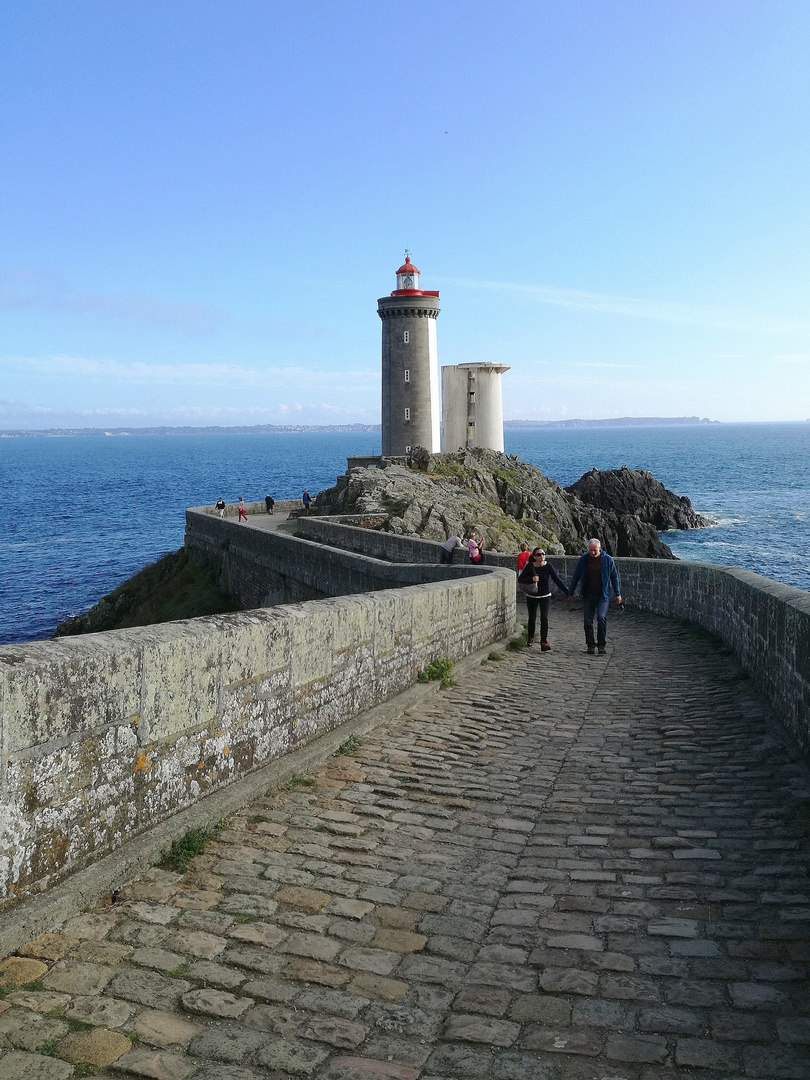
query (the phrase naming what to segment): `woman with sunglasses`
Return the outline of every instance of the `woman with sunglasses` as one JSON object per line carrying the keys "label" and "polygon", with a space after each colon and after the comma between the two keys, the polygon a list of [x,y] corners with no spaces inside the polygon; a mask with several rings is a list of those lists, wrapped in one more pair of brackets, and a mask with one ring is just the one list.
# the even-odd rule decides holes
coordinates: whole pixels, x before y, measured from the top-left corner
{"label": "woman with sunglasses", "polygon": [[548,651],[552,648],[548,642],[548,618],[551,596],[551,578],[563,593],[570,595],[569,590],[561,580],[552,565],[546,561],[544,549],[539,546],[532,551],[531,557],[518,577],[518,583],[526,598],[529,618],[527,636],[527,644],[532,645],[534,640],[538,607],[540,612],[541,651]]}

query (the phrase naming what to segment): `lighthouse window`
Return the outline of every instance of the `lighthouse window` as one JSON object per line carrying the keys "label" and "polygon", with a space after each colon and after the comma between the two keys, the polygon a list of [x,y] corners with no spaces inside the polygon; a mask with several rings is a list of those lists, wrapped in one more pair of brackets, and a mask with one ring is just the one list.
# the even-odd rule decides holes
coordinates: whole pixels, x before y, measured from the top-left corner
{"label": "lighthouse window", "polygon": [[410,380],[410,373],[409,369],[405,369],[404,372],[404,382],[409,384]]}
{"label": "lighthouse window", "polygon": [[405,453],[408,454],[411,452],[411,447],[410,445],[406,445],[405,449]]}
{"label": "lighthouse window", "polygon": [[410,333],[407,329],[405,332],[404,330],[404,335],[403,339],[405,344],[409,344]]}
{"label": "lighthouse window", "polygon": [[474,403],[475,401],[475,392],[473,391],[468,394],[468,399],[470,403]]}
{"label": "lighthouse window", "polygon": [[405,408],[404,412],[405,414],[405,420],[408,421],[410,420],[410,408]]}

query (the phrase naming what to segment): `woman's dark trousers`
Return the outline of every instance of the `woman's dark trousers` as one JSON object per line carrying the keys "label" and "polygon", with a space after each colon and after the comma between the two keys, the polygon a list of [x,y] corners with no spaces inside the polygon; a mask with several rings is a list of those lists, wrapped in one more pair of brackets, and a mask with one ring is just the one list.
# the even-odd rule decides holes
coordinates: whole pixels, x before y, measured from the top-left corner
{"label": "woman's dark trousers", "polygon": [[527,637],[531,638],[535,637],[536,622],[538,607],[540,612],[540,638],[541,642],[546,642],[548,637],[548,617],[551,597],[535,597],[527,596],[526,600],[528,612],[528,626]]}

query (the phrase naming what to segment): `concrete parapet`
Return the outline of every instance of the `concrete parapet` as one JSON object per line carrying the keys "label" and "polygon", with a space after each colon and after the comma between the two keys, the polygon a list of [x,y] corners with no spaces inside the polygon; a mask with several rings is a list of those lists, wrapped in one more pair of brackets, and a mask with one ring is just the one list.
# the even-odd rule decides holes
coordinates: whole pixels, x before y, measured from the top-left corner
{"label": "concrete parapet", "polygon": [[[441,655],[459,659],[509,634],[514,624],[514,581],[512,573],[445,568],[443,581],[438,568],[395,566],[288,537],[245,528],[198,511],[190,535],[207,535],[213,551],[227,533],[240,548],[237,556],[269,565],[275,555],[291,574],[298,567],[306,583],[320,577],[332,588],[358,593],[274,608],[0,648],[0,908],[40,889],[113,850],[150,827],[413,685],[419,670]],[[437,579],[412,585],[417,570]],[[388,586],[384,591],[367,591],[371,581]],[[364,572],[369,574],[365,589],[358,587]]]}

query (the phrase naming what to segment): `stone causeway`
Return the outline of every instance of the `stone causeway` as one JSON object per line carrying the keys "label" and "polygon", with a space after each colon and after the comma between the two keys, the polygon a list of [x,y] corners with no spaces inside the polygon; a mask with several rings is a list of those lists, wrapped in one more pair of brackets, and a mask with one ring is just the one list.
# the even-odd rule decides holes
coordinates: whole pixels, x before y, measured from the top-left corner
{"label": "stone causeway", "polygon": [[550,654],[533,647],[486,662],[339,756],[234,813],[184,874],[156,868],[0,961],[0,1080],[67,1080],[74,1076],[163,1080],[683,1080],[806,1080],[810,1075],[810,881],[810,777],[727,650],[682,623],[636,612],[610,616],[607,657],[584,654],[579,610],[554,604]]}

